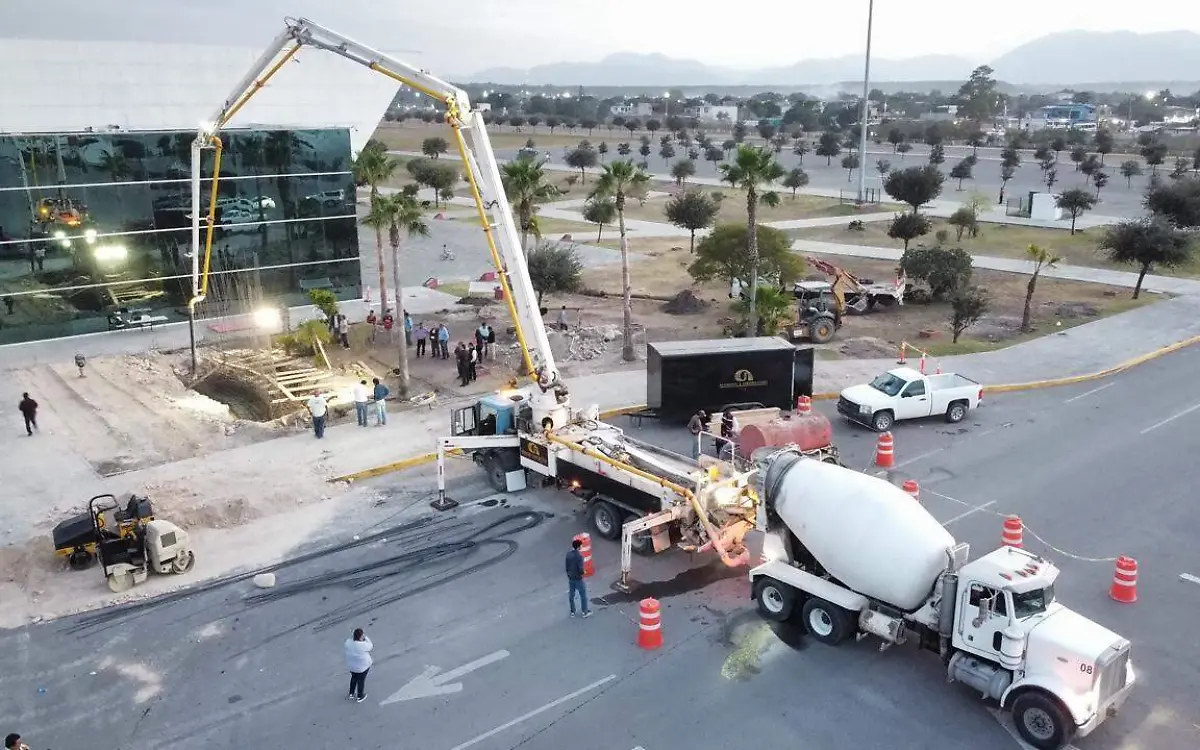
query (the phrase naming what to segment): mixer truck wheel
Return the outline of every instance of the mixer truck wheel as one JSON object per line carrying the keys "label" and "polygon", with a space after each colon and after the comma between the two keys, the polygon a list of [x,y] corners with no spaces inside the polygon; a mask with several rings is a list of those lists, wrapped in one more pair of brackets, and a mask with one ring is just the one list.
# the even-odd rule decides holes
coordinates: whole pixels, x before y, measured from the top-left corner
{"label": "mixer truck wheel", "polygon": [[1023,739],[1031,745],[1040,750],[1057,750],[1069,742],[1073,733],[1065,711],[1054,698],[1036,691],[1030,691],[1019,696],[1013,704],[1012,712],[1015,726]]}
{"label": "mixer truck wheel", "polygon": [[817,641],[827,645],[836,645],[849,636],[850,626],[846,611],[838,606],[816,597],[812,597],[805,602],[802,611],[803,622],[808,633]]}
{"label": "mixer truck wheel", "polygon": [[763,576],[756,581],[754,587],[754,596],[761,616],[771,621],[782,622],[790,618],[795,606],[796,594],[794,589],[772,578]]}

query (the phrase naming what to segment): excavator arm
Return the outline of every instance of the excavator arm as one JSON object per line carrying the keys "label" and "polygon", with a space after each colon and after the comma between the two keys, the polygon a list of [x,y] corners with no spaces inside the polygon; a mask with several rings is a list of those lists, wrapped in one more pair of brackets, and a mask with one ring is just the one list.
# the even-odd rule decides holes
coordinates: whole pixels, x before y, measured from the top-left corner
{"label": "excavator arm", "polygon": [[[555,394],[554,413],[566,409],[566,388],[562,385],[529,274],[514,218],[502,185],[499,167],[479,110],[472,110],[466,92],[412,65],[396,59],[309,20],[287,18],[285,26],[198,133],[191,147],[193,294],[188,306],[192,311],[207,295],[222,149],[221,132],[237,114],[304,46],[321,49],[345,58],[410,87],[444,104],[446,123],[451,127],[482,228],[514,325],[526,368],[543,394]],[[201,244],[201,162],[205,149],[215,151],[205,237]]]}

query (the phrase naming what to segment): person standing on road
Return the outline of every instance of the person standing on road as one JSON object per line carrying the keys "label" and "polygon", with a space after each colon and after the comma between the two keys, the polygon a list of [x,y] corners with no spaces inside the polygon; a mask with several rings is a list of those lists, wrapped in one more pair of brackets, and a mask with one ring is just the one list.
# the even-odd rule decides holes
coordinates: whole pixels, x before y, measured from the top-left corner
{"label": "person standing on road", "polygon": [[[416,344],[416,356],[419,358],[425,355],[427,341],[429,338],[429,330],[423,321],[415,328]],[[435,356],[436,352],[431,352],[431,357]]]}
{"label": "person standing on road", "polygon": [[413,344],[412,338],[413,330],[413,322],[410,314],[406,311],[403,312],[403,322],[405,338],[405,345],[410,348]]}
{"label": "person standing on road", "polygon": [[469,382],[468,357],[465,345],[460,341],[455,348],[455,359],[458,376],[460,380],[460,387],[465,387]]}
{"label": "person standing on road", "polygon": [[576,616],[575,598],[577,593],[579,597],[582,617],[590,617],[592,613],[588,604],[586,588],[584,581],[584,560],[580,550],[582,543],[579,539],[573,539],[571,549],[566,556],[565,565],[569,588],[569,605],[571,618]]}
{"label": "person standing on road", "polygon": [[375,402],[376,426],[382,426],[387,424],[387,417],[386,400],[390,394],[390,389],[381,382],[379,378],[373,378],[373,397]]}
{"label": "person standing on road", "polygon": [[27,392],[22,394],[22,399],[19,403],[19,409],[23,416],[28,436],[32,436],[34,429],[37,429],[37,414],[38,404]]}
{"label": "person standing on road", "polygon": [[445,322],[441,322],[437,329],[437,339],[440,344],[441,356],[442,359],[449,359],[449,345],[450,333]]}
{"label": "person standing on road", "polygon": [[341,313],[338,320],[338,331],[342,346],[345,350],[350,348],[348,336],[349,330],[349,325],[347,316]]}
{"label": "person standing on road", "polygon": [[360,627],[353,631],[352,637],[346,640],[344,644],[344,652],[347,667],[350,673],[350,686],[347,699],[354,699],[360,703],[366,699],[365,684],[367,675],[373,663],[371,652],[373,648],[373,644]]}
{"label": "person standing on road", "polygon": [[707,429],[707,425],[709,418],[705,410],[699,409],[691,418],[688,424],[688,430],[694,438],[692,447],[694,459],[698,459],[702,452],[701,443],[702,440],[701,433]]}
{"label": "person standing on road", "polygon": [[569,331],[569,318],[568,311],[565,305],[563,305],[558,316],[558,327],[563,331]]}
{"label": "person standing on road", "polygon": [[326,398],[321,392],[314,392],[307,401],[307,407],[312,417],[312,425],[316,439],[323,439],[325,430],[328,406]]}
{"label": "person standing on road", "polygon": [[364,379],[353,387],[353,396],[358,426],[363,427],[367,427],[367,416],[369,395],[367,385],[367,381]]}
{"label": "person standing on road", "polygon": [[473,342],[468,349],[468,367],[469,381],[474,382],[477,378],[477,366],[479,361],[480,351]]}

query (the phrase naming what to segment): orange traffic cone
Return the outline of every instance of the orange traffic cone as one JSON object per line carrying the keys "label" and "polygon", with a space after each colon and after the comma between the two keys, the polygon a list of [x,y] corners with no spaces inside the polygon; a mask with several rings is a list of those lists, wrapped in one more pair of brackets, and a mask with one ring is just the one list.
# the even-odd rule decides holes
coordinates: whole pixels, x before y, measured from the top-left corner
{"label": "orange traffic cone", "polygon": [[1023,548],[1023,524],[1020,518],[1014,515],[1010,515],[1004,521],[1001,540],[1003,546],[1009,546],[1019,548]]}
{"label": "orange traffic cone", "polygon": [[903,490],[912,497],[915,501],[919,502],[920,498],[920,490],[918,482],[914,480],[906,480],[903,484]]}
{"label": "orange traffic cone", "polygon": [[573,539],[581,541],[582,545],[579,550],[584,560],[584,577],[590,577],[594,575],[595,570],[591,552],[590,534],[586,533],[582,533],[575,536]]}
{"label": "orange traffic cone", "polygon": [[899,355],[897,362],[897,364],[904,365],[906,364],[906,354],[907,344],[903,342],[900,346]]}
{"label": "orange traffic cone", "polygon": [[878,440],[875,461],[876,466],[882,468],[889,469],[894,467],[894,441],[891,432],[885,432],[880,435]]}
{"label": "orange traffic cone", "polygon": [[806,415],[811,413],[811,397],[801,395],[797,398],[796,405],[796,413],[799,415]]}
{"label": "orange traffic cone", "polygon": [[649,650],[659,649],[663,644],[663,638],[661,628],[661,617],[659,601],[653,598],[647,598],[640,601],[640,617],[638,639],[639,648]]}
{"label": "orange traffic cone", "polygon": [[1135,559],[1125,556],[1120,556],[1116,562],[1114,577],[1110,590],[1110,597],[1114,600],[1121,603],[1133,603],[1137,601],[1137,563]]}
{"label": "orange traffic cone", "polygon": [[926,374],[926,358],[924,354],[922,354],[919,360],[919,371],[922,375]]}

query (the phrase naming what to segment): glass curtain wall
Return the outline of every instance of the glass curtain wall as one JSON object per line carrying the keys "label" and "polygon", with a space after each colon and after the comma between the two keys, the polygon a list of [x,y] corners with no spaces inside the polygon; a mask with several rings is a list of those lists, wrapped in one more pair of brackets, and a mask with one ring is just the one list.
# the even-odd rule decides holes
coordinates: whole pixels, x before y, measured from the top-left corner
{"label": "glass curtain wall", "polygon": [[[190,147],[194,132],[122,132],[21,135],[0,135],[0,344],[110,330],[132,316],[152,315],[166,323],[186,319],[191,283]],[[220,312],[223,294],[245,297],[250,284],[269,303],[306,304],[309,288],[328,288],[344,299],[360,296],[360,270],[349,132],[345,129],[225,131],[212,259],[216,295],[203,305],[206,317]],[[202,207],[208,211],[213,159],[211,150],[205,156]]]}

